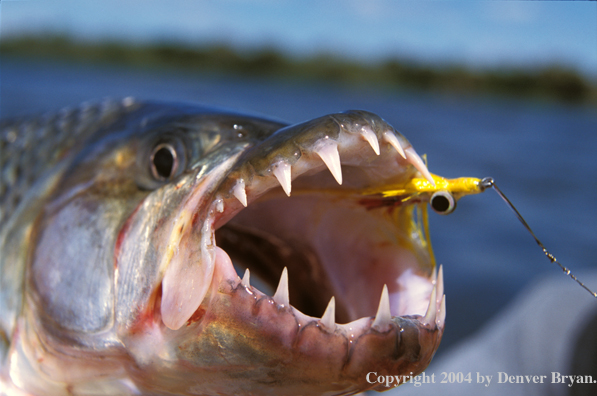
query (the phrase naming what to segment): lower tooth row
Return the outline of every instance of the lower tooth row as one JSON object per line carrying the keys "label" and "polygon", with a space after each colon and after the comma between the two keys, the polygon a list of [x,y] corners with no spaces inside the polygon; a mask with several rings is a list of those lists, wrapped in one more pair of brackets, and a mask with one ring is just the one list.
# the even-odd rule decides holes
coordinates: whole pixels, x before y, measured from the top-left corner
{"label": "lower tooth row", "polygon": [[[433,274],[433,282],[434,284],[429,301],[429,306],[426,314],[422,321],[427,325],[435,323],[436,327],[441,329],[444,326],[446,313],[445,296],[443,293],[443,267],[440,266],[438,275]],[[388,330],[392,322],[392,315],[390,309],[390,303],[387,285],[384,285],[381,296],[377,312],[371,327],[378,331],[383,332]],[[290,306],[289,300],[288,277],[287,267],[285,267],[282,272],[281,277],[276,291],[272,299],[279,305],[286,307]],[[327,307],[320,320],[320,324],[326,331],[333,332],[336,326],[335,321],[335,298],[331,297]],[[249,269],[246,269],[240,284],[246,287],[250,287],[250,274]]]}

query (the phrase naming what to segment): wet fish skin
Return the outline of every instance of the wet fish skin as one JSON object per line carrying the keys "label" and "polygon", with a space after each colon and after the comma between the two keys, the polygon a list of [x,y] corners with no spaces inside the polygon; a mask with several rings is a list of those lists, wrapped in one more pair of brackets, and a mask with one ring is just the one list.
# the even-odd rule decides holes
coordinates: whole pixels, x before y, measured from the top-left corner
{"label": "wet fish skin", "polygon": [[[195,108],[185,110],[182,105],[176,107],[178,111],[171,116],[166,115],[167,109],[159,105],[146,105],[142,112],[138,112],[139,105],[128,98],[121,102],[107,100],[98,104],[85,104],[78,108],[61,110],[57,115],[52,113],[35,118],[25,118],[0,122],[1,139],[0,162],[2,166],[2,177],[0,181],[0,231],[9,238],[13,227],[20,227],[32,221],[21,221],[13,220],[21,216],[27,217],[26,213],[14,213],[23,199],[34,202],[51,199],[52,189],[46,186],[66,173],[71,174],[68,183],[59,186],[65,190],[78,189],[79,185],[87,183],[88,174],[96,173],[93,162],[95,158],[102,155],[102,150],[111,150],[113,146],[102,147],[101,139],[109,143],[110,138],[127,138],[126,131],[118,131],[128,126],[117,124],[129,113],[134,112],[138,113],[133,120],[127,120],[133,124],[141,121],[149,123],[152,117],[157,118],[163,123],[167,123],[171,117],[183,117],[188,114],[199,115]],[[211,122],[211,132],[200,134],[199,138],[188,137],[185,143],[192,160],[202,148],[214,144],[214,141],[225,141],[224,131],[217,116]],[[148,194],[150,190],[138,192],[139,185],[156,188],[143,171],[133,176],[123,174],[121,179],[129,183],[133,179],[138,185],[121,188],[126,201],[130,201],[129,205],[134,205],[140,198],[128,199],[127,194],[132,191],[142,197]],[[1,288],[10,296],[19,295],[13,290],[22,290],[21,286],[13,289],[12,286],[21,282],[8,282]],[[127,134],[135,133],[143,135],[148,127],[138,129],[130,129]],[[95,147],[96,155],[89,159],[89,149],[83,149],[84,146]],[[270,132],[280,127],[280,123],[272,122]],[[35,212],[30,203],[25,205],[27,212]],[[259,125],[253,133],[267,131]],[[136,154],[122,152],[121,162],[125,156]],[[103,131],[107,128],[112,128],[111,133],[106,135]],[[2,327],[6,334],[11,326],[6,325]],[[10,270],[12,266],[3,265],[3,271]],[[182,118],[178,123],[190,122]],[[92,163],[88,170],[84,163]],[[2,322],[4,325],[6,315],[2,315]],[[238,134],[232,128],[229,133]],[[256,133],[255,139],[260,139],[260,135]],[[227,125],[235,120],[226,120]],[[218,111],[206,110],[213,114]],[[42,184],[37,188],[33,183]],[[108,173],[113,173],[112,169],[107,169]],[[10,299],[3,297],[2,302]],[[185,125],[176,125],[182,129]],[[5,307],[9,311],[14,311],[9,307]],[[109,187],[103,191],[110,191]],[[3,280],[9,279],[3,276]]]}
{"label": "wet fish skin", "polygon": [[57,113],[50,113],[35,117],[23,117],[0,121],[0,232],[2,245],[0,259],[0,324],[0,339],[4,340],[0,347],[3,357],[7,353],[10,335],[15,325],[16,318],[21,309],[24,285],[26,254],[29,250],[27,243],[27,235],[47,194],[48,186],[61,170],[58,164],[63,156],[71,150],[75,150],[78,143],[122,115],[127,107],[112,100],[97,104],[84,104],[75,109],[65,109]]}
{"label": "wet fish skin", "polygon": [[[157,186],[151,181],[143,164],[136,164],[136,158],[142,156],[134,149],[144,150],[165,133],[176,133],[184,142],[188,160],[196,166],[203,166],[198,157],[216,146],[225,148],[203,161],[208,164],[219,156],[225,157],[236,148],[226,145],[233,141],[240,147],[280,128],[282,123],[238,115],[234,116],[215,110],[182,105],[141,104],[125,100],[121,102],[110,101],[31,119],[10,120],[2,122],[2,207],[0,268],[2,272],[1,356],[6,360],[18,318],[26,310],[27,298],[33,298],[42,308],[35,319],[29,318],[42,328],[35,334],[58,334],[78,348],[109,349],[120,346],[118,341],[97,337],[96,333],[108,330],[114,323],[114,312],[122,318],[121,310],[113,305],[113,252],[100,250],[114,244],[124,217]],[[61,207],[76,201],[77,209],[59,216],[53,239],[42,239],[41,249],[47,248],[48,255],[56,257],[49,271],[47,261],[37,265],[32,241],[46,222],[51,223]],[[71,278],[52,284],[51,274],[66,271]],[[138,291],[119,299],[119,306],[128,308],[130,299],[138,296]],[[67,245],[64,251],[59,250],[64,244],[62,237],[76,235],[75,244]],[[194,122],[206,115],[207,119],[201,125],[201,131],[194,130]],[[40,145],[35,155],[22,155]],[[235,123],[244,127],[243,131],[234,130]],[[40,213],[45,213],[43,217],[51,220],[39,220]],[[38,138],[50,143],[39,145]],[[31,269],[24,266],[31,260]],[[95,229],[84,224],[96,224]],[[126,288],[120,294],[129,292]]]}
{"label": "wet fish skin", "polygon": [[[238,394],[242,393],[277,394],[326,393],[347,394],[375,387],[364,380],[371,366],[394,375],[422,371],[429,362],[443,334],[443,322],[420,323],[425,311],[411,317],[393,316],[381,332],[372,327],[373,317],[359,319],[358,341],[348,343],[344,326],[331,333],[291,307],[281,307],[253,287],[242,285],[239,278],[220,262],[212,231],[243,208],[231,192],[240,178],[246,181],[249,205],[261,206],[257,191],[272,191],[274,203],[278,200],[271,186],[278,182],[272,175],[272,165],[286,160],[295,173],[304,168],[307,176],[291,181],[298,194],[313,183],[327,195],[355,195],[370,183],[372,174],[383,182],[404,182],[419,174],[406,158],[384,159],[393,148],[384,146],[380,158],[374,153],[362,154],[360,129],[367,125],[379,139],[390,127],[378,117],[365,112],[342,113],[287,127],[284,123],[183,104],[141,103],[129,100],[105,105],[90,122],[79,110],[71,112],[53,137],[58,142],[45,151],[18,190],[18,177],[3,177],[0,238],[2,361],[0,380],[11,393],[19,388],[33,394]],[[163,318],[163,300],[167,294],[163,281],[177,259],[197,273],[193,263],[214,260],[213,278],[198,309],[180,328]],[[148,169],[151,150],[161,141],[180,146],[181,171],[168,181],[156,180]],[[326,139],[338,141],[342,166],[349,166],[340,190],[315,154]],[[422,277],[430,278],[433,262],[421,240],[410,243]],[[39,131],[44,121],[3,124],[3,144],[22,142],[9,131]],[[395,218],[379,217],[380,225],[390,230],[395,219],[411,233],[413,205],[395,208]],[[2,157],[3,168],[26,169],[20,155]],[[441,318],[440,299],[428,309]],[[370,210],[357,205],[358,217],[368,218]],[[214,204],[219,199],[224,201],[222,215]],[[296,210],[302,210],[303,201],[294,199]],[[406,149],[409,141],[396,133]]]}

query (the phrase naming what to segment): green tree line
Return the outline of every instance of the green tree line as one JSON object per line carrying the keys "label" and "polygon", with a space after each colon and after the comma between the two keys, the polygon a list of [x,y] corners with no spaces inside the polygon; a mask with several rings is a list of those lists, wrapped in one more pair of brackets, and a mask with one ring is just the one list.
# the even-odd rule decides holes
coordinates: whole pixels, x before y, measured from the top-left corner
{"label": "green tree line", "polygon": [[178,68],[201,72],[233,74],[240,76],[297,79],[355,85],[372,85],[392,90],[406,89],[429,90],[470,94],[494,94],[528,98],[555,100],[567,102],[597,104],[597,84],[585,78],[572,69],[552,64],[541,68],[500,68],[481,70],[474,70],[460,66],[437,66],[392,58],[372,64],[367,64],[330,55],[317,55],[305,58],[291,57],[272,49],[240,51],[224,45],[191,46],[173,43],[161,43],[141,45],[119,42],[82,42],[73,40],[65,36],[34,36],[3,39],[0,43],[0,55],[7,56],[49,58],[85,62],[118,64],[150,68],[161,67]]}

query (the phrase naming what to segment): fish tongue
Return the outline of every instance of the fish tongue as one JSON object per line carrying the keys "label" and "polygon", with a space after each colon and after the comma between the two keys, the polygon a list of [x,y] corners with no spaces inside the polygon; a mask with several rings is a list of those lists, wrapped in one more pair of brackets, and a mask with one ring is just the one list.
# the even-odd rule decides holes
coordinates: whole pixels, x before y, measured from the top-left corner
{"label": "fish tongue", "polygon": [[172,330],[177,330],[188,320],[197,309],[203,300],[211,283],[216,263],[216,257],[222,255],[216,255],[213,232],[206,221],[201,237],[200,250],[188,248],[188,238],[184,234],[178,247],[174,252],[162,281],[162,291],[161,314],[163,323]]}

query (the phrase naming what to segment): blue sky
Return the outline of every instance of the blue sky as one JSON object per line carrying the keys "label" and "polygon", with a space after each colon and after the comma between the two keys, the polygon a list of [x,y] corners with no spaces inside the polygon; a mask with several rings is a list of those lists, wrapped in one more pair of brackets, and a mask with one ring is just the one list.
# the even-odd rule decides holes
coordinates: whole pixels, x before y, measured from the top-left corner
{"label": "blue sky", "polygon": [[12,1],[2,0],[0,12],[2,37],[29,32],[61,32],[88,39],[112,38],[144,42],[167,39],[195,43],[223,42],[242,48],[271,46],[297,56],[326,52],[367,61],[390,57],[397,57],[436,63],[457,63],[475,67],[491,67],[505,65],[533,66],[548,63],[565,64],[597,78],[597,2],[491,1],[417,1],[371,0],[318,1],[310,0],[225,0],[209,1],[187,0],[111,0],[93,1],[83,0],[61,1],[44,0]]}

